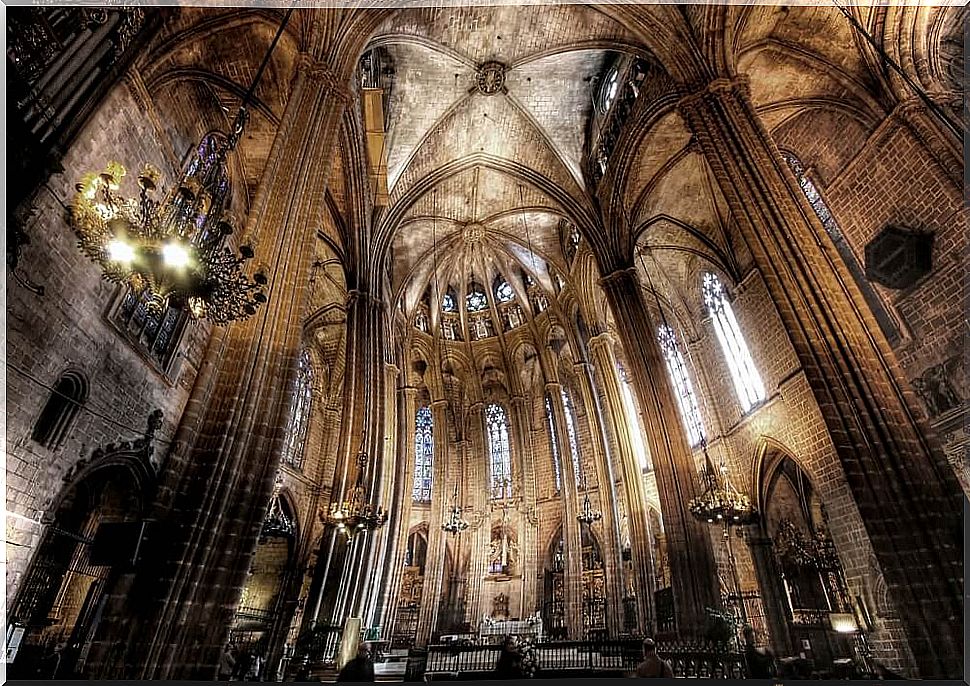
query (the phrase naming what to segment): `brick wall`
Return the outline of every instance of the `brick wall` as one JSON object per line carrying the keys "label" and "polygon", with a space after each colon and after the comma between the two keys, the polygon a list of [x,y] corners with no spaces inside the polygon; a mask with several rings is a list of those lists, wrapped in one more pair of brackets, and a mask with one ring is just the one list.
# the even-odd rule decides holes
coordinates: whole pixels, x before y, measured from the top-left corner
{"label": "brick wall", "polygon": [[[26,225],[32,241],[22,255],[22,271],[46,289],[42,297],[21,288],[8,274],[7,284],[7,587],[8,598],[14,596],[44,528],[40,523],[54,497],[63,489],[65,473],[83,456],[108,443],[142,436],[148,415],[155,407],[164,411],[155,449],[156,463],[164,457],[201,362],[209,326],[189,321],[168,371],[160,369],[139,352],[106,320],[106,312],[116,295],[117,287],[100,279],[99,268],[80,253],[60,203],[70,204],[76,184],[86,172],[100,172],[108,161],[116,158],[130,170],[122,188],[133,196],[137,191],[135,177],[144,162],[154,163],[169,181],[176,175],[165,148],[184,149],[197,124],[170,117],[180,141],[165,140],[150,124],[151,117],[165,114],[147,111],[154,106],[139,95],[131,83],[122,82],[111,92],[63,158],[64,173],[52,176],[33,201],[37,211]],[[51,451],[31,440],[32,428],[57,379],[68,368],[79,371],[88,381],[89,395],[60,446]]]}

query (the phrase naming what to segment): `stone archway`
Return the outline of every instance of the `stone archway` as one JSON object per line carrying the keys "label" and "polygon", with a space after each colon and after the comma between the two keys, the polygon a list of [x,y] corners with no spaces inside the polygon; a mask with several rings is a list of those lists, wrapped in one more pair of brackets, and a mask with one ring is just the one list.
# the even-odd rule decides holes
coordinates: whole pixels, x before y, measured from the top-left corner
{"label": "stone archway", "polygon": [[87,656],[100,622],[103,606],[122,575],[133,567],[143,545],[150,541],[150,530],[145,517],[156,487],[156,473],[151,463],[152,437],[160,424],[161,412],[156,412],[150,417],[148,431],[142,439],[107,446],[75,464],[65,477],[65,485],[54,499],[44,517],[46,529],[8,614],[8,625],[16,636],[16,650],[9,673],[14,678],[82,678],[87,672]]}

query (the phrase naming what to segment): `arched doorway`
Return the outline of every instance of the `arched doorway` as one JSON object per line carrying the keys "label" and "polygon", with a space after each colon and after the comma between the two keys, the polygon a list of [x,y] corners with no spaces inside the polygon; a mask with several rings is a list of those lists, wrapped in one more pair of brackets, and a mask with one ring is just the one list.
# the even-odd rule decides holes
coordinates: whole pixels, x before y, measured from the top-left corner
{"label": "arched doorway", "polygon": [[826,512],[817,489],[807,474],[790,455],[777,448],[767,447],[759,464],[759,483],[758,494],[762,516],[756,530],[749,540],[756,571],[764,602],[773,647],[782,654],[800,656],[814,662],[818,669],[830,668],[835,659],[853,657],[852,635],[843,633],[841,623],[854,614],[843,568],[829,533]]}
{"label": "arched doorway", "polygon": [[[581,635],[587,639],[606,635],[608,631],[605,573],[601,547],[587,526],[583,526],[581,533],[582,586]],[[566,578],[564,540],[561,527],[552,540],[547,552],[544,568],[544,585],[542,615],[546,634],[553,639],[566,638],[568,634],[565,590]]]}
{"label": "arched doorway", "polygon": [[48,523],[40,543],[8,614],[8,626],[12,635],[17,633],[16,652],[9,671],[12,678],[39,679],[84,678],[87,655],[100,619],[103,605],[119,576],[133,565],[146,532],[145,513],[155,486],[155,476],[143,452],[122,452],[99,456],[86,465],[82,462],[77,474],[58,496],[45,518]]}

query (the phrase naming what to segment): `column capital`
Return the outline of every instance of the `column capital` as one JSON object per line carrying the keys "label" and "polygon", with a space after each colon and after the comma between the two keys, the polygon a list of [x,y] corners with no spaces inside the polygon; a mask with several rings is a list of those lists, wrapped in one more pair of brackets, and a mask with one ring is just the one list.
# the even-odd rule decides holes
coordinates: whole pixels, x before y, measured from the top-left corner
{"label": "column capital", "polygon": [[386,308],[386,303],[381,299],[374,296],[369,292],[357,289],[349,289],[347,293],[347,300],[348,308],[359,303],[382,309]]}
{"label": "column capital", "polygon": [[307,52],[302,52],[298,59],[298,73],[302,74],[306,80],[319,87],[326,88],[345,106],[353,100],[353,94],[349,86],[341,76],[329,63],[314,56]]}
{"label": "column capital", "polygon": [[448,399],[432,399],[430,405],[433,409],[435,408],[448,407]]}
{"label": "column capital", "polygon": [[418,388],[414,386],[410,385],[406,385],[399,387],[399,390],[406,395],[412,396],[416,396],[418,392]]}
{"label": "column capital", "polygon": [[605,331],[590,338],[587,342],[587,346],[592,352],[596,352],[600,348],[612,349],[616,342],[616,338],[614,334],[608,331]]}
{"label": "column capital", "polygon": [[677,109],[689,108],[708,96],[730,93],[737,94],[744,98],[750,98],[750,78],[744,74],[739,74],[733,77],[718,77],[689,92],[677,102]]}
{"label": "column capital", "polygon": [[562,384],[557,381],[547,381],[544,385],[544,389],[548,392],[552,392],[554,393],[562,388]]}

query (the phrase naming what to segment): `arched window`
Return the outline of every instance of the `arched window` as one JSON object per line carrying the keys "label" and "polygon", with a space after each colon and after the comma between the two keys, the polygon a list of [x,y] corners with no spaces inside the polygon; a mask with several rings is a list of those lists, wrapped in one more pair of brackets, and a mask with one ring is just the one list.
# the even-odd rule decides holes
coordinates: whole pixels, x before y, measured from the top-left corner
{"label": "arched window", "polygon": [[512,494],[512,483],[509,426],[506,411],[500,404],[492,403],[485,408],[485,415],[487,430],[490,468],[490,480],[493,499],[499,499],[510,498]]}
{"label": "arched window", "polygon": [[442,299],[442,311],[452,313],[457,311],[457,301],[453,289],[449,288]]}
{"label": "arched window", "polygon": [[466,296],[466,307],[469,312],[477,312],[483,310],[487,307],[487,297],[483,288],[477,284],[472,284]]}
{"label": "arched window", "polygon": [[619,71],[617,67],[613,67],[608,73],[604,81],[601,93],[601,110],[604,114],[609,111],[617,95],[619,87]]}
{"label": "arched window", "polygon": [[304,456],[312,395],[312,368],[308,349],[303,351],[300,356],[297,377],[295,382],[286,439],[282,455],[282,462],[296,469],[302,469],[304,461]]}
{"label": "arched window", "polygon": [[561,476],[560,459],[558,441],[558,436],[556,430],[550,395],[545,395],[545,407],[547,422],[549,430],[552,461],[554,469],[556,493],[561,491]]}
{"label": "arched window", "polygon": [[424,406],[417,410],[415,422],[415,462],[412,497],[415,502],[429,502],[431,498],[431,490],[433,474],[433,460],[434,454],[432,413],[430,407]]}
{"label": "arched window", "polygon": [[496,281],[495,291],[495,295],[497,302],[504,303],[512,301],[514,297],[514,293],[512,288],[508,282],[503,278],[499,277]]}
{"label": "arched window", "polygon": [[729,368],[743,412],[747,412],[764,398],[765,392],[760,376],[754,364],[730,303],[726,298],[723,287],[717,276],[711,273],[704,273],[702,291],[704,302],[712,319],[716,334]]}
{"label": "arched window", "polygon": [[630,424],[630,432],[634,450],[638,463],[643,471],[652,471],[652,464],[644,442],[644,435],[639,412],[626,371],[618,365],[618,373],[620,378],[624,405]]}
{"label": "arched window", "polygon": [[109,317],[119,331],[125,335],[135,347],[145,354],[164,371],[167,371],[181,338],[187,319],[186,309],[169,306],[160,314],[156,314],[148,308],[149,295],[147,291],[137,292],[127,285],[113,307]]}
{"label": "arched window", "polygon": [[853,277],[884,334],[893,345],[900,340],[899,328],[880,297],[867,278],[854,253],[846,241],[839,225],[800,160],[792,153],[783,151],[782,155],[796,178],[799,185],[829,236],[831,237],[839,253]]}
{"label": "arched window", "polygon": [[658,330],[658,339],[666,361],[669,375],[677,396],[682,418],[692,447],[698,445],[704,438],[704,431],[701,418],[683,356],[679,348],[674,330],[669,325],[661,325]]}
{"label": "arched window", "polygon": [[32,440],[51,450],[58,448],[66,436],[72,422],[78,411],[87,399],[88,387],[86,379],[78,372],[68,371],[59,378],[33,427],[31,436]]}
{"label": "arched window", "polygon": [[570,396],[565,388],[561,388],[561,394],[564,411],[567,434],[574,471],[574,477],[579,486],[582,473],[578,440],[575,425],[575,418]]}

